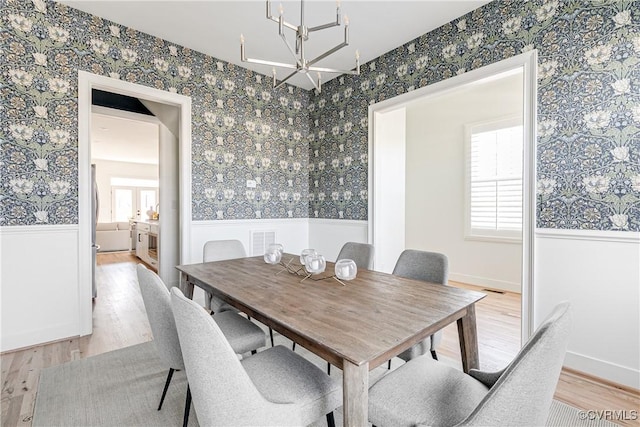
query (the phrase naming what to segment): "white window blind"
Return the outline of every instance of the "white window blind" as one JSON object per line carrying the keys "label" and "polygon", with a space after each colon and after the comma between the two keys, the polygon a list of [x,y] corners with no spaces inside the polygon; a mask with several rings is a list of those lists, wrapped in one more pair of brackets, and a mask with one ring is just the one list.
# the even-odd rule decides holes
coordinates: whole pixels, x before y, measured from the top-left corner
{"label": "white window blind", "polygon": [[467,198],[468,211],[466,228],[468,236],[480,236],[504,238],[520,238],[522,227],[522,193],[523,129],[521,125],[513,125],[511,121],[473,126],[470,128],[468,148],[468,187]]}

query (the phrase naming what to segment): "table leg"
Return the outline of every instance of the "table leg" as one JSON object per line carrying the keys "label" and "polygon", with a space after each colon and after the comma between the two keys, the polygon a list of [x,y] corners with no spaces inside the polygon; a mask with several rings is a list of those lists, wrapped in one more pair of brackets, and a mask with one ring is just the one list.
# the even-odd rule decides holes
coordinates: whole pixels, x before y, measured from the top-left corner
{"label": "table leg", "polygon": [[343,407],[344,427],[354,426],[359,427],[368,425],[368,389],[369,367],[368,363],[357,366],[345,360],[343,363]]}
{"label": "table leg", "polygon": [[188,275],[181,273],[180,285],[180,289],[187,298],[192,299],[193,297],[194,285],[188,281]]}
{"label": "table leg", "polygon": [[466,315],[457,320],[460,345],[462,359],[463,371],[467,374],[470,369],[479,369],[479,360],[477,336],[475,309],[475,304],[468,306]]}

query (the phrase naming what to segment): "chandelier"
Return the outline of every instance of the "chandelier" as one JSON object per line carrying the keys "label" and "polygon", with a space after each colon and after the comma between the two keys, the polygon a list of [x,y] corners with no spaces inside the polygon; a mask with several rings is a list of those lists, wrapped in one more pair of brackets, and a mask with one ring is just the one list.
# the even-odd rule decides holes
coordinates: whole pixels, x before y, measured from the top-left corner
{"label": "chandelier", "polygon": [[[313,27],[309,27],[304,24],[304,0],[301,0],[300,19],[300,25],[296,26],[285,21],[282,3],[279,7],[279,17],[273,16],[271,12],[271,0],[266,0],[266,18],[278,23],[278,32],[294,59],[295,63],[291,64],[259,59],[247,58],[245,54],[245,41],[243,35],[240,36],[241,48],[241,61],[245,62],[272,66],[274,88],[279,88],[288,80],[298,73],[305,74],[309,79],[318,93],[321,93],[321,72],[360,75],[359,51],[355,53],[356,66],[355,70],[342,70],[315,66],[318,62],[341,49],[349,44],[349,18],[344,16],[344,41],[313,59],[309,60],[305,57],[305,44],[309,39],[310,33],[341,25],[340,0],[336,1],[336,21]],[[293,69],[293,72],[278,82],[277,80],[275,67]],[[295,50],[289,43],[285,34],[285,28],[295,31]],[[317,71],[317,81],[309,74]]]}

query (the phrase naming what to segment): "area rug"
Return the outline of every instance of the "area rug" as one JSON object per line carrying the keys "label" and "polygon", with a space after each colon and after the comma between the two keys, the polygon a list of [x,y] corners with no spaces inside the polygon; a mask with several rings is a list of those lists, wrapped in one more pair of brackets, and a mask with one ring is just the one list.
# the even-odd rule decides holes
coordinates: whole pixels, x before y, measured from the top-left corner
{"label": "area rug", "polygon": [[[186,378],[183,372],[175,372],[161,411],[156,411],[168,369],[158,357],[153,342],[149,342],[48,368],[41,372],[32,425],[37,426],[175,426],[181,426],[186,390]],[[554,426],[604,427],[616,425],[606,421],[580,419],[579,410],[563,403],[554,400],[547,425]],[[326,363],[300,347],[295,350],[325,369]],[[372,383],[385,373],[387,369],[372,370]],[[198,426],[197,417],[192,407],[189,426]],[[335,414],[336,426],[342,426],[342,413],[339,409]],[[323,417],[314,426],[325,426],[326,422]],[[340,369],[332,369],[332,375],[341,375]]]}

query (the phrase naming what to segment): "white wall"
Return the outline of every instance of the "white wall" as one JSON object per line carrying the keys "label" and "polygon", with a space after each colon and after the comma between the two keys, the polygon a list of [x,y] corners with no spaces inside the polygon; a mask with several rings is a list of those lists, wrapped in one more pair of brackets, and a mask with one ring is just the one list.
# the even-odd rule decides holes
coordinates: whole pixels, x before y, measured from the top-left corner
{"label": "white wall", "polygon": [[558,302],[565,301],[571,302],[573,313],[573,329],[565,361],[565,366],[635,388],[640,390],[640,233],[538,229],[536,233],[534,312],[534,320],[536,327]]}
{"label": "white wall", "polygon": [[441,252],[448,255],[450,263],[450,279],[482,286],[519,292],[521,288],[522,243],[504,243],[469,240],[464,239],[465,203],[465,162],[464,125],[514,115],[522,115],[523,101],[522,73],[498,80],[475,84],[445,95],[435,96],[407,107],[406,124],[406,247]]}
{"label": "white wall", "polygon": [[143,179],[158,180],[158,165],[127,162],[121,162],[98,159],[93,159],[92,163],[96,164],[96,172],[99,195],[100,195],[100,203],[99,222],[111,222],[112,199],[111,190],[111,177]]}
{"label": "white wall", "polygon": [[56,225],[58,226],[28,226],[0,227],[0,252],[1,314],[0,351],[5,351],[77,335],[79,328],[78,273],[77,243],[78,239],[78,226]]}
{"label": "white wall", "polygon": [[347,242],[368,243],[368,221],[346,220],[318,219],[309,219],[309,247],[315,249],[319,253],[325,256],[327,260],[335,262],[338,254],[343,245]]}
{"label": "white wall", "polygon": [[386,112],[376,112],[373,117],[374,129],[373,170],[373,188],[369,192],[373,194],[373,215],[376,219],[372,228],[372,243],[375,247],[374,262],[375,270],[390,273],[393,269],[397,259],[405,247],[405,179],[406,161],[405,157],[406,123],[406,112],[404,107]]}
{"label": "white wall", "polygon": [[[179,183],[178,139],[162,122],[159,126],[159,160],[160,172],[159,183],[160,217],[159,246],[158,250],[159,256],[159,274],[165,283],[172,286],[179,283],[179,274],[174,267],[180,263],[180,252],[179,248],[180,242],[180,215],[178,207]],[[175,116],[178,117],[177,107],[173,107]]]}

